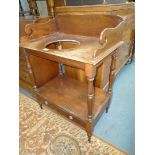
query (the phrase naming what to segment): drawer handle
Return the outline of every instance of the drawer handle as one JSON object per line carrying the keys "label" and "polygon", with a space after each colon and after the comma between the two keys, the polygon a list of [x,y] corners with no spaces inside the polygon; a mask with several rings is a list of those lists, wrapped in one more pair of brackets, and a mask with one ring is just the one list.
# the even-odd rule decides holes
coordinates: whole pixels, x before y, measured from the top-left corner
{"label": "drawer handle", "polygon": [[70,115],[69,118],[71,120],[73,120],[73,116]]}
{"label": "drawer handle", "polygon": [[49,102],[45,101],[45,105],[48,105],[48,103]]}

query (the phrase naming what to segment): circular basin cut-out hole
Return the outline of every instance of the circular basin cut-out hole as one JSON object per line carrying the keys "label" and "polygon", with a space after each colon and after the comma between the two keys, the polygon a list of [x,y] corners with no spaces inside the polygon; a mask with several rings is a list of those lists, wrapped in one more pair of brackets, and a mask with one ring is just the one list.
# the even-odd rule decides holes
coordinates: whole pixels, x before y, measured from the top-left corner
{"label": "circular basin cut-out hole", "polygon": [[59,41],[55,41],[48,44],[46,46],[47,49],[54,49],[58,50],[69,49],[74,48],[80,45],[80,42],[73,40],[57,40]]}

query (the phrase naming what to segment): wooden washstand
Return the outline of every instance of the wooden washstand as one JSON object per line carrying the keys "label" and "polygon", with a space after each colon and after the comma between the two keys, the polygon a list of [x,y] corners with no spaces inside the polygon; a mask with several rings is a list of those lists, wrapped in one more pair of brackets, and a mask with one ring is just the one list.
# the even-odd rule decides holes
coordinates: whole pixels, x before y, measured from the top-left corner
{"label": "wooden washstand", "polygon": [[[119,16],[108,15],[90,14],[80,15],[82,14],[70,15],[66,15],[60,14],[55,16],[55,18],[45,18],[38,21],[33,24],[28,24],[25,28],[27,35],[21,38],[20,47],[24,50],[24,54],[27,62],[27,65],[31,79],[33,83],[33,87],[35,91],[36,98],[41,108],[43,104],[48,106],[85,129],[87,133],[89,142],[90,142],[93,129],[97,121],[105,110],[108,111],[109,106],[112,93],[112,84],[115,76],[116,60],[116,54],[121,46],[124,44],[122,33],[125,26],[125,22],[129,18],[122,18]],[[109,72],[105,75],[101,75],[101,79],[108,75],[109,82],[108,89],[104,90],[96,85],[95,86],[96,75],[96,71],[108,58],[110,59]],[[87,80],[82,82],[74,77],[70,76],[70,72],[66,72],[68,67],[74,68],[83,72]],[[44,63],[40,63],[41,59]]]}

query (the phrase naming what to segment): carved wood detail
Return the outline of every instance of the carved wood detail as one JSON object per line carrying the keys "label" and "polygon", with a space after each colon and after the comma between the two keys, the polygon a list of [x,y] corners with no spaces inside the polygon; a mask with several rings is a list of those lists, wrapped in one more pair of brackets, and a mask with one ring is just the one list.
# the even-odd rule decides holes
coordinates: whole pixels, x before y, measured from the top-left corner
{"label": "carved wood detail", "polygon": [[39,38],[43,36],[51,34],[51,33],[56,31],[56,28],[54,19],[52,19],[48,17],[44,18],[41,18],[35,21],[34,23],[28,24],[25,26],[25,31],[26,35],[21,37],[20,42],[23,42],[21,43],[27,42],[34,39]]}

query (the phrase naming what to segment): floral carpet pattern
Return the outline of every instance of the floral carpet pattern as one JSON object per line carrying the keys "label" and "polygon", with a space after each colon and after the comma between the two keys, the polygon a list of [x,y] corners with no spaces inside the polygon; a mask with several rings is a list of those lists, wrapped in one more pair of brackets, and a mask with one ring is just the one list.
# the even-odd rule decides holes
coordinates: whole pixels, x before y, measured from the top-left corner
{"label": "floral carpet pattern", "polygon": [[20,146],[19,150],[21,155],[126,155],[126,153],[118,149],[112,145],[101,139],[96,137],[97,136],[92,136],[91,144],[88,142],[87,135],[85,131],[54,112],[45,107],[44,106],[42,110],[38,104],[38,103],[24,95],[20,93],[20,112],[19,110],[20,117],[19,121],[20,129],[19,142]]}

